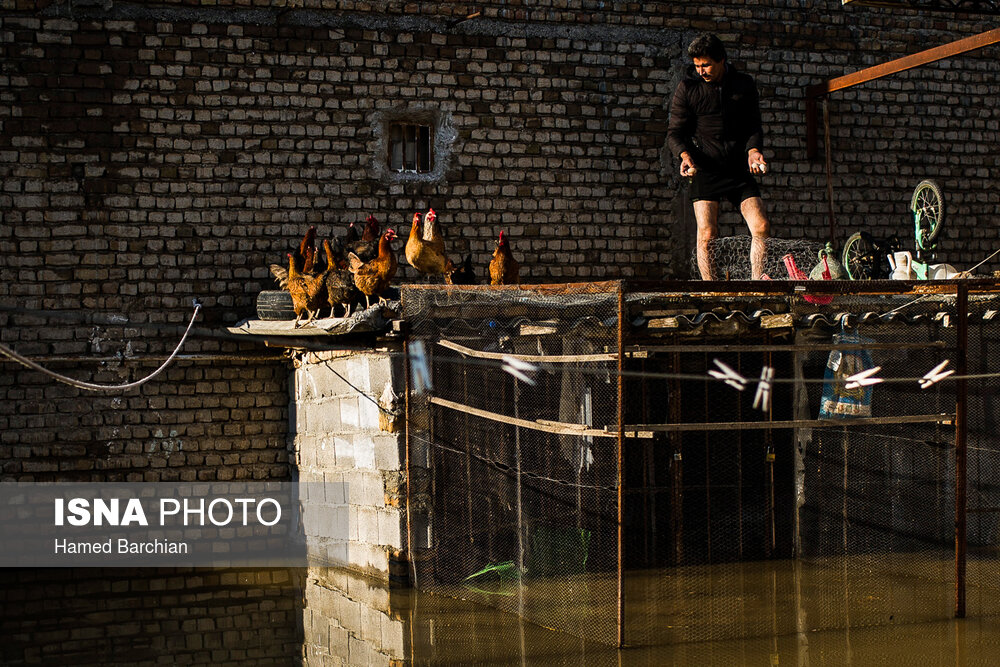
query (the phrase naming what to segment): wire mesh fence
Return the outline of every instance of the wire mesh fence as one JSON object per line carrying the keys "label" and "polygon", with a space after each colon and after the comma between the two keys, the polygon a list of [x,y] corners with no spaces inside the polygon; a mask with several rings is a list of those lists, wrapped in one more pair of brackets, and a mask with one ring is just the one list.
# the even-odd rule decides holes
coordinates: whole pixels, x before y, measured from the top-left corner
{"label": "wire mesh fence", "polygon": [[[410,540],[416,586],[496,606],[539,624],[612,645],[679,643],[950,618],[967,601],[968,614],[997,613],[1000,448],[991,378],[948,375],[966,363],[970,374],[990,374],[997,350],[992,291],[970,298],[968,327],[958,315],[955,293],[918,294],[883,285],[882,294],[835,294],[830,302],[812,303],[798,293],[707,293],[628,291],[620,282],[531,288],[403,288],[404,318],[410,323],[408,444],[411,487]],[[967,525],[967,540],[955,541],[957,524]],[[955,482],[962,468],[968,485]]]}
{"label": "wire mesh fence", "polygon": [[[408,290],[405,297],[412,324],[411,341],[425,340],[433,391],[410,400],[410,448],[424,451],[423,460],[431,474],[427,503],[431,533],[427,550],[415,562],[418,585],[499,607],[541,624],[579,634],[582,630],[606,643],[617,643],[618,461],[617,284],[532,294],[521,290],[486,291]],[[526,357],[546,366],[526,382],[504,371],[501,364]]]}

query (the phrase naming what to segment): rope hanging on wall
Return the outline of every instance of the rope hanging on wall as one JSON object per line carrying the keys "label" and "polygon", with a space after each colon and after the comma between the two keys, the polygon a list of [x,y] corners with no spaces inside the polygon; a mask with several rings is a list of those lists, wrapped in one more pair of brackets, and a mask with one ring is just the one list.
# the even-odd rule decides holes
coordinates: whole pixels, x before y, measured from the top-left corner
{"label": "rope hanging on wall", "polygon": [[92,391],[123,391],[137,387],[151,380],[165,370],[180,351],[196,319],[201,307],[200,302],[194,301],[194,312],[188,325],[180,341],[169,357],[155,370],[147,376],[137,381],[121,385],[105,385],[81,381],[51,371],[19,354],[10,348],[0,343],[0,352],[15,361],[27,367],[42,373],[60,382],[79,388]]}

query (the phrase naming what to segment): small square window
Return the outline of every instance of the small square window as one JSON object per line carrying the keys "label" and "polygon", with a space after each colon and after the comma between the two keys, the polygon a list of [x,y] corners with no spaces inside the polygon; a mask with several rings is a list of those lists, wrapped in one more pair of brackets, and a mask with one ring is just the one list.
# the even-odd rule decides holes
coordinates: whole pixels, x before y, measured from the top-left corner
{"label": "small square window", "polygon": [[404,123],[392,123],[389,127],[388,156],[387,161],[390,170],[399,173],[426,173],[431,171],[433,167],[432,148],[432,132],[430,126]]}

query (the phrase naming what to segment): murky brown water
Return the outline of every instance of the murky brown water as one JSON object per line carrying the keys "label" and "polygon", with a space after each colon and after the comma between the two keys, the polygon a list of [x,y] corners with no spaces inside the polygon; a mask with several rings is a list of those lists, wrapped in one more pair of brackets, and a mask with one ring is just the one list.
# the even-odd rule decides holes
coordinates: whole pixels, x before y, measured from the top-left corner
{"label": "murky brown water", "polygon": [[[948,620],[952,590],[947,582],[951,563],[938,559],[878,557],[805,564],[792,562],[753,563],[641,573],[629,577],[629,623],[655,618],[659,629],[644,636],[657,645],[619,650],[592,640],[545,628],[483,605],[434,594],[392,590],[344,572],[317,568],[294,570],[0,570],[0,664],[153,665],[157,664],[230,665],[611,665],[1000,665],[1000,618],[993,590],[977,584],[970,589],[970,612],[978,616],[960,621]],[[527,597],[559,596],[567,581],[530,581]],[[991,566],[975,562],[969,570],[982,580]],[[591,576],[588,587],[609,586],[609,579]],[[574,621],[605,610],[589,609]],[[575,616],[573,608],[561,605],[566,614]]]}

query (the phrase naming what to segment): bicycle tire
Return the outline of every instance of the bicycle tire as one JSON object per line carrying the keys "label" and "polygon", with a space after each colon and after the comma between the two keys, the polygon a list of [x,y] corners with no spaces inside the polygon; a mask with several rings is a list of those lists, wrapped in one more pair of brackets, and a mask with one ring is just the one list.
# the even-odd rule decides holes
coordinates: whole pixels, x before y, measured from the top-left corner
{"label": "bicycle tire", "polygon": [[910,208],[918,225],[915,229],[915,242],[919,250],[930,250],[942,228],[945,215],[945,207],[942,189],[936,181],[928,179],[920,182],[915,188],[911,197]]}
{"label": "bicycle tire", "polygon": [[868,241],[863,237],[861,232],[857,232],[849,237],[843,248],[841,260],[850,280],[869,280],[873,277],[869,268],[861,258],[870,257],[873,250]]}

